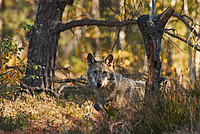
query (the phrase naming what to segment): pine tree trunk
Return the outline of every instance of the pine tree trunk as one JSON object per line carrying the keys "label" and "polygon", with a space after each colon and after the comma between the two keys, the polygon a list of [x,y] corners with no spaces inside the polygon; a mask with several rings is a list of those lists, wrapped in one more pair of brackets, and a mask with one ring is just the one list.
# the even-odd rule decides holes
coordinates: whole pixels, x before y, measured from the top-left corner
{"label": "pine tree trunk", "polygon": [[[47,89],[47,88],[53,90],[54,70],[56,57],[58,42],[59,37],[60,33],[55,33],[54,30],[58,25],[62,23],[62,15],[65,7],[67,3],[64,1],[60,1],[56,0],[52,1],[44,0],[40,0],[38,4],[38,7],[35,22],[35,26],[32,27],[30,33],[30,38],[28,52],[28,65],[26,71],[26,78],[25,76],[22,82],[28,86],[35,87],[39,87]],[[39,65],[43,67],[43,68],[31,66],[33,65]],[[38,79],[38,77],[40,77],[43,79]],[[31,79],[30,76],[34,76]]]}

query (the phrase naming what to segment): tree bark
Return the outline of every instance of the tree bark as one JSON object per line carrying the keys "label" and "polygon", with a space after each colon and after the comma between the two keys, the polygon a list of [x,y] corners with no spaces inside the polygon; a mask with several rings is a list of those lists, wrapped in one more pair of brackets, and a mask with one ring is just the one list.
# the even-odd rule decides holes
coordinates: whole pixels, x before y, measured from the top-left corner
{"label": "tree bark", "polygon": [[147,86],[149,90],[158,90],[160,87],[160,82],[161,80],[160,75],[162,63],[160,60],[161,41],[163,34],[165,25],[174,12],[174,10],[173,9],[169,7],[160,15],[154,16],[156,17],[152,19],[147,15],[140,16],[138,19],[138,25],[142,33],[145,45],[145,50],[147,55],[148,69],[149,76],[147,82]]}
{"label": "tree bark", "polygon": [[[58,42],[60,32],[52,32],[52,29],[55,29],[58,25],[62,23],[62,15],[65,7],[67,3],[66,1],[55,1],[57,0],[50,1],[40,0],[38,4],[38,7],[35,22],[35,26],[32,27],[30,33],[30,38],[28,52],[28,65],[26,71],[26,77],[23,78],[23,83],[24,83],[28,86],[36,87],[40,87],[44,88],[53,89],[54,70],[56,57]],[[32,65],[39,65],[43,67],[35,67]],[[37,77],[34,77],[30,78],[31,75]],[[38,79],[38,77],[42,77],[42,79]]]}

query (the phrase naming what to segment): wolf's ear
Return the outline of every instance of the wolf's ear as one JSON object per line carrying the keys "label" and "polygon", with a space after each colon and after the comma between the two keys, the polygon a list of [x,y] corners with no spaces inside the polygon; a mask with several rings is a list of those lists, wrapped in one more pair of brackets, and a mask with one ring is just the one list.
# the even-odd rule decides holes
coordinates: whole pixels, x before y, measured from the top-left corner
{"label": "wolf's ear", "polygon": [[95,58],[94,57],[90,52],[87,57],[87,62],[89,66],[90,66],[96,62]]}
{"label": "wolf's ear", "polygon": [[105,60],[105,62],[109,67],[112,66],[114,67],[114,59],[112,54],[109,54]]}

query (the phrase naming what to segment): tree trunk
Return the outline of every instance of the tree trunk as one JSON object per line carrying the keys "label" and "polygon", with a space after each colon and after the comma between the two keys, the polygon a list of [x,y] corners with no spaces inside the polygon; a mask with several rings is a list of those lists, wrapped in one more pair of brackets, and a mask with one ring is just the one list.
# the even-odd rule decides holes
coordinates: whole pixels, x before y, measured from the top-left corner
{"label": "tree trunk", "polygon": [[[94,43],[94,45],[93,45],[95,49],[95,51],[94,52],[96,57],[100,58],[101,53],[101,49],[99,35],[100,37],[100,32],[98,27],[95,27],[95,33],[94,33],[96,37]],[[99,10],[100,7],[99,0],[92,0],[92,10],[93,18],[97,20],[100,18],[100,8]]]}
{"label": "tree trunk", "polygon": [[142,33],[145,45],[145,49],[147,56],[148,68],[148,72],[149,74],[147,82],[147,86],[149,90],[158,90],[160,87],[160,80],[161,82],[160,74],[162,63],[160,60],[161,41],[163,34],[165,25],[174,12],[175,11],[171,8],[167,8],[161,15],[157,15],[156,17],[152,19],[147,15],[140,16],[138,19],[138,25]]}
{"label": "tree trunk", "polygon": [[[0,39],[0,43],[2,43],[2,40],[4,35],[3,28],[4,27],[3,24],[4,26],[3,17],[0,17],[0,36],[1,34]],[[0,12],[2,13],[4,10],[4,0],[0,0]],[[0,69],[2,65],[2,53],[0,49]]]}
{"label": "tree trunk", "polygon": [[[190,46],[188,45],[189,59],[189,70],[190,82],[193,83],[195,82],[195,77],[194,72],[193,69],[194,71],[193,66],[193,59],[192,54],[193,56],[193,51],[192,51]],[[188,9],[188,4],[187,0],[182,1],[184,2],[184,11],[187,16],[189,14]],[[189,43],[190,42],[189,35],[190,37],[189,33],[190,35],[189,30],[187,27],[186,39],[187,37]],[[186,22],[188,22],[188,19],[186,19]]]}
{"label": "tree trunk", "polygon": [[[26,71],[26,77],[23,78],[23,83],[27,85],[27,86],[36,87],[40,87],[46,89],[53,89],[54,70],[56,57],[58,42],[59,37],[60,33],[57,33],[53,31],[58,25],[62,23],[62,15],[65,7],[67,3],[63,0],[55,0],[48,2],[50,1],[44,0],[40,0],[38,4],[38,7],[35,22],[35,26],[32,27],[30,33],[30,38],[28,52],[28,65]],[[40,65],[39,67],[35,66],[31,66],[34,65]],[[30,76],[34,76],[31,79]],[[42,78],[37,78],[40,77]]]}
{"label": "tree trunk", "polygon": [[[196,53],[195,62],[195,67],[196,65],[195,69],[195,73],[197,77],[196,80],[196,82],[200,88],[200,52],[198,51],[194,52]],[[195,20],[196,23],[199,24],[200,24],[200,20],[197,18],[200,18],[200,14],[198,14]],[[200,39],[197,38],[199,37],[196,37],[197,43],[200,44]],[[200,30],[197,26],[196,28],[196,30],[199,34]],[[198,7],[197,12],[200,12],[200,7]],[[199,0],[198,5],[200,2]]]}

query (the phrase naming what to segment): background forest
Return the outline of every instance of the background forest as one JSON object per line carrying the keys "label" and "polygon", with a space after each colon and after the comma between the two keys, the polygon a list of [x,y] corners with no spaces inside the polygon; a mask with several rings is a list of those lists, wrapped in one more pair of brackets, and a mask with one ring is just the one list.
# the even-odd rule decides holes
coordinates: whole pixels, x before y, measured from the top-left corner
{"label": "background forest", "polygon": [[[61,33],[59,42],[58,51],[57,65],[61,67],[70,67],[71,72],[77,75],[81,75],[84,74],[87,67],[86,62],[86,57],[88,52],[92,52],[99,58],[105,57],[108,53],[112,52],[112,47],[115,45],[113,52],[115,57],[120,59],[115,64],[132,71],[142,73],[147,72],[143,39],[139,29],[137,25],[132,25],[121,28],[114,28],[90,26],[91,27],[79,27],[75,28],[70,31],[66,31]],[[126,1],[126,6],[122,0],[117,2],[113,1],[106,2],[93,0],[95,1],[77,1],[71,6],[67,6],[63,15],[63,22],[68,22],[72,20],[79,20],[84,18],[104,20],[112,20],[137,19],[140,15],[147,14],[151,14],[150,1]],[[161,58],[163,63],[162,70],[162,75],[166,76],[170,76],[174,68],[179,76],[183,75],[189,76],[189,70],[192,72],[195,78],[199,76],[199,52],[191,48],[185,43],[164,33],[162,43]],[[4,1],[1,10],[1,40],[16,33],[16,30],[20,30],[25,26],[34,24],[36,8],[36,2],[27,0],[11,1]],[[177,14],[184,14],[192,18],[194,22],[193,27],[198,30],[199,18],[198,20],[199,14],[198,1],[186,1],[188,0],[180,1],[173,0],[171,1],[156,1],[156,15],[161,13],[169,6],[173,8]],[[198,43],[196,39],[193,35],[181,21],[172,17],[166,27],[167,29],[173,28],[175,33],[192,44]],[[17,40],[20,45],[27,48],[28,46],[28,40],[23,40],[28,38],[28,32],[21,30],[18,34]],[[23,52],[20,56],[26,58],[27,52]],[[14,65],[16,61],[12,60],[9,64]]]}
{"label": "background forest", "polygon": [[[25,66],[27,61],[30,27],[35,25],[34,24],[38,0],[0,0],[0,40],[1,44],[0,51],[0,74],[0,133],[23,133],[89,133],[152,133],[183,132],[200,133],[200,122],[199,107],[200,93],[199,89],[200,85],[200,52],[189,45],[199,46],[199,37],[193,34],[181,20],[172,16],[166,25],[165,29],[170,29],[169,32],[173,33],[186,41],[186,43],[166,33],[164,33],[161,45],[161,57],[162,65],[161,76],[166,77],[168,82],[167,86],[168,92],[150,99],[144,100],[145,106],[139,109],[134,107],[129,108],[129,113],[112,109],[109,114],[110,118],[106,119],[92,107],[91,95],[76,95],[70,90],[66,88],[67,96],[67,100],[65,95],[59,99],[43,93],[33,96],[20,92],[20,80],[25,72]],[[86,74],[87,62],[86,57],[89,52],[93,53],[96,57],[105,58],[109,53],[113,53],[115,61],[115,71],[135,80],[141,80],[145,81],[144,77],[147,77],[148,71],[144,42],[141,32],[137,25],[129,25],[122,27],[84,26],[75,28],[62,32],[58,44],[58,48],[55,72],[55,80],[66,79],[86,78]],[[75,0],[73,5],[67,5],[63,14],[63,23],[69,22],[74,20],[89,19],[118,21],[133,19],[138,19],[139,16],[147,14],[152,15],[152,3],[148,0],[79,0]],[[185,19],[199,34],[200,14],[200,0],[156,0],[155,7],[156,14],[160,14],[168,7],[172,7],[176,14],[187,15]],[[72,82],[66,85],[74,88],[78,83]],[[55,87],[60,87],[64,84],[55,83]],[[8,67],[17,67],[17,69],[11,69]],[[153,102],[147,105],[148,100]],[[34,68],[40,68],[37,64]],[[38,76],[31,76],[33,79]]]}

